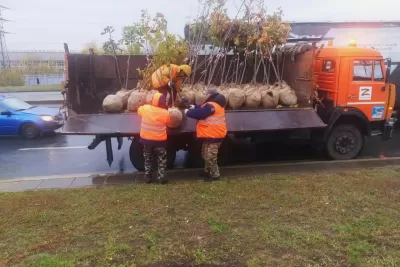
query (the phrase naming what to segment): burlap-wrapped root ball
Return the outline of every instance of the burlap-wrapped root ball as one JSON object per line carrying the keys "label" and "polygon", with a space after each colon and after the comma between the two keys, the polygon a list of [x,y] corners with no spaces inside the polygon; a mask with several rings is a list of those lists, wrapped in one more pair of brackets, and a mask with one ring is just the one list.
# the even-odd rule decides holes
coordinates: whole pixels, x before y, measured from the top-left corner
{"label": "burlap-wrapped root ball", "polygon": [[279,100],[279,92],[276,90],[272,88],[267,90],[262,91],[262,106],[265,108],[275,108],[278,106]]}
{"label": "burlap-wrapped root ball", "polygon": [[283,85],[281,89],[280,87],[279,94],[279,100],[282,105],[289,106],[296,105],[298,100],[298,99],[294,90],[288,85]]}
{"label": "burlap-wrapped root ball", "polygon": [[190,104],[194,104],[195,102],[195,95],[196,97],[194,90],[193,92],[192,88],[188,87],[184,87],[180,93],[180,96],[186,99],[187,99]]}
{"label": "burlap-wrapped root ball", "polygon": [[243,89],[244,89],[245,95],[245,106],[249,108],[255,108],[259,106],[261,102],[261,94],[259,88],[255,86],[250,85],[246,85]]}
{"label": "burlap-wrapped root ball", "polygon": [[205,101],[207,97],[206,98],[206,93],[203,91],[199,91],[195,93],[195,103],[196,105],[200,105],[204,104]]}
{"label": "burlap-wrapped root ball", "polygon": [[172,107],[168,109],[170,116],[170,122],[167,126],[171,128],[175,128],[180,126],[182,122],[183,117],[182,113],[179,109],[175,107]]}
{"label": "burlap-wrapped root ball", "polygon": [[108,95],[103,101],[102,106],[104,111],[111,113],[117,113],[121,111],[123,107],[123,102],[121,98],[119,96],[115,95]]}
{"label": "burlap-wrapped root ball", "polygon": [[195,103],[196,105],[200,105],[203,104],[206,99],[206,87],[204,84],[200,83],[193,85],[192,89],[195,95]]}
{"label": "burlap-wrapped root ball", "polygon": [[156,90],[152,90],[150,91],[149,91],[146,97],[145,102],[147,104],[151,104],[152,102],[152,100],[154,96],[158,91]]}
{"label": "burlap-wrapped root ball", "polygon": [[128,104],[127,106],[128,110],[132,112],[137,111],[137,109],[141,106],[145,104],[147,95],[145,91],[142,91],[136,90],[131,93],[129,98],[128,100]]}
{"label": "burlap-wrapped root ball", "polygon": [[237,109],[241,107],[244,104],[246,96],[245,95],[242,89],[231,88],[230,90],[229,88],[229,97],[228,101],[229,105],[232,109]]}
{"label": "burlap-wrapped root ball", "polygon": [[229,95],[229,91],[228,89],[223,87],[219,87],[218,90],[219,93],[224,96],[226,103],[228,104]]}
{"label": "burlap-wrapped root ball", "polygon": [[116,93],[117,96],[121,98],[123,103],[123,107],[127,107],[127,105],[129,97],[133,90],[122,89],[120,90]]}

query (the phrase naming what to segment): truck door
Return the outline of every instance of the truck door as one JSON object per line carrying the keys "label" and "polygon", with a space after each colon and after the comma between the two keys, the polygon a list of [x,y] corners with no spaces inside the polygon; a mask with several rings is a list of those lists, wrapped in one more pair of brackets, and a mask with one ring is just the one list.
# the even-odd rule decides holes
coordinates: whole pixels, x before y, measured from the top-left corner
{"label": "truck door", "polygon": [[370,120],[381,120],[385,119],[389,91],[385,89],[385,85],[383,71],[383,60],[363,59],[356,59],[349,62],[352,65],[350,73],[350,83],[348,91],[348,95],[347,106],[360,109]]}

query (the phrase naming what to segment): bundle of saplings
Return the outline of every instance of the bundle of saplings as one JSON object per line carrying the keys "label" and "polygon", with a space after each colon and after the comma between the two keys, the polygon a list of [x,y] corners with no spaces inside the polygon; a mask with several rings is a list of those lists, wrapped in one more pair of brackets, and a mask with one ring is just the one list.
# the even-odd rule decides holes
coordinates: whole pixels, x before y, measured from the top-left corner
{"label": "bundle of saplings", "polygon": [[[166,23],[165,17],[160,13],[153,19],[144,11],[144,17],[149,18],[140,20],[136,25],[152,31],[137,31],[139,36],[135,36],[134,40],[146,40],[139,44],[143,51],[152,51],[152,56],[147,58],[147,64],[145,68],[139,69],[140,85],[134,90],[121,90],[115,95],[107,96],[104,100],[103,107],[106,112],[136,112],[139,107],[145,104],[150,104],[155,91],[151,89],[151,75],[161,66],[165,64],[188,64],[192,66],[192,76],[186,79],[184,86],[179,94],[193,104],[202,105],[206,99],[207,89],[214,88],[226,97],[227,109],[271,109],[283,106],[295,106],[297,102],[297,96],[293,89],[282,80],[284,68],[283,59],[286,51],[284,47],[290,30],[289,24],[282,19],[283,15],[281,11],[270,14],[266,13],[267,8],[258,1],[251,1],[240,7],[236,16],[232,18],[227,14],[226,1],[211,0],[203,3],[199,8],[197,17],[191,22],[185,39],[180,39],[167,31],[164,23],[158,23],[160,18]],[[169,112],[173,118],[170,127],[178,127],[182,120],[182,111],[173,107]],[[204,54],[205,46],[209,43],[213,43],[212,52],[203,56],[204,60],[199,60],[199,55]],[[253,69],[253,79],[247,79],[249,69]],[[259,79],[262,72],[264,79],[261,84]],[[271,85],[269,80],[276,80],[279,82]],[[216,87],[213,83],[222,84]],[[227,61],[228,55],[232,59]]]}

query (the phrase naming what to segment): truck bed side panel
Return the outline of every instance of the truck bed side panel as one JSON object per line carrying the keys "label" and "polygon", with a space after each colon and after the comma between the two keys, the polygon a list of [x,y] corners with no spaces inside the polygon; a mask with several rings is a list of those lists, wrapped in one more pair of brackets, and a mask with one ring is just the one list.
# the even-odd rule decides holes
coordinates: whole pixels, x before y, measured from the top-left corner
{"label": "truck bed side panel", "polygon": [[[306,128],[318,128],[327,126],[321,120],[314,110],[308,109],[293,109],[281,110],[259,111],[237,111],[227,112],[226,116],[228,132],[270,131],[277,130],[299,129]],[[62,134],[91,135],[101,135],[99,134],[114,136],[120,135],[125,136],[131,136],[140,134],[140,128],[141,118],[136,114],[130,114],[83,114],[69,117],[61,131]],[[181,127],[174,129],[169,129],[169,134],[195,133],[195,129],[196,121],[185,117]]]}

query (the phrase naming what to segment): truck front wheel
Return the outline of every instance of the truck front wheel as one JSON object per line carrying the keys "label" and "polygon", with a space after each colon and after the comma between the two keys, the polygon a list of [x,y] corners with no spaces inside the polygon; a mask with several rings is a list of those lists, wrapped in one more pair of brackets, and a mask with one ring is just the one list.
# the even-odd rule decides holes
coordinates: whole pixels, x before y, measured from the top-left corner
{"label": "truck front wheel", "polygon": [[335,127],[330,133],[325,145],[325,149],[327,154],[331,159],[336,160],[348,160],[357,157],[360,153],[364,145],[364,138],[360,131],[356,126],[347,124],[343,124]]}
{"label": "truck front wheel", "polygon": [[[143,148],[143,144],[140,143],[138,138],[134,138],[132,141],[129,154],[130,154],[130,159],[133,166],[139,171],[144,171],[144,163]],[[167,149],[167,168],[169,169],[173,168],[174,163],[176,156],[176,150],[171,146],[170,145]]]}

